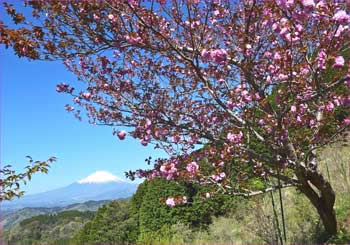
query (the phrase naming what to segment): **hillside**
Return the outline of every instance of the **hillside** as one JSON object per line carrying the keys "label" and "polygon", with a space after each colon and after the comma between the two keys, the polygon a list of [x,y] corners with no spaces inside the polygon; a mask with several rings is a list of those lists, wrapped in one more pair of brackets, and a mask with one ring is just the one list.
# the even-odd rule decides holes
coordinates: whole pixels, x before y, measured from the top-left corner
{"label": "hillside", "polygon": [[107,200],[102,200],[100,201],[89,201],[82,203],[77,203],[62,207],[44,208],[46,207],[24,208],[19,210],[13,211],[8,211],[6,215],[6,213],[1,215],[1,225],[3,230],[5,231],[10,229],[24,220],[35,216],[42,215],[46,215],[55,214],[59,212],[66,211],[75,210],[83,212],[84,211],[96,211],[98,208],[107,203],[111,201]]}
{"label": "hillside", "polygon": [[64,211],[52,214],[48,214],[40,215],[25,219],[20,222],[7,231],[3,232],[1,244],[37,244],[40,240],[40,244],[67,244],[76,231],[80,230],[87,222],[93,218],[95,212],[91,211],[85,211],[83,212],[75,210],[71,210],[69,211]]}

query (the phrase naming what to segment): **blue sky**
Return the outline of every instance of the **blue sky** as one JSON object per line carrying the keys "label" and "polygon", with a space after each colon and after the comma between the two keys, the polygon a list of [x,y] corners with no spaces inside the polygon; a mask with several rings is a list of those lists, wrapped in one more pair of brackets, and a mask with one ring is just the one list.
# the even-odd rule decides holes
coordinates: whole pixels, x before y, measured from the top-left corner
{"label": "blue sky", "polygon": [[[36,160],[45,160],[52,156],[57,157],[57,162],[53,164],[47,175],[39,173],[34,176],[31,182],[23,188],[28,195],[64,186],[81,179],[98,170],[106,170],[119,177],[124,177],[124,172],[129,170],[148,167],[143,160],[149,156],[155,157],[165,156],[163,152],[153,150],[152,146],[144,147],[136,140],[130,137],[123,141],[118,140],[112,133],[112,127],[92,126],[85,121],[80,122],[71,114],[65,111],[64,106],[71,102],[72,98],[68,95],[56,93],[56,84],[63,81],[72,84],[77,84],[75,77],[59,62],[28,61],[27,59],[20,59],[14,55],[11,49],[6,50],[2,45],[0,51],[1,115],[1,166],[11,164],[14,169],[21,172],[27,164],[26,155],[30,155]],[[6,21],[2,11],[0,10],[1,18]]]}
{"label": "blue sky", "polygon": [[47,175],[43,174],[36,174],[33,179],[24,189],[29,193],[37,193],[66,185],[85,177],[98,170],[106,170],[115,175],[123,177],[123,173],[131,169],[143,168],[147,166],[143,160],[147,157],[165,156],[162,152],[154,151],[152,146],[144,147],[136,140],[130,137],[123,141],[118,140],[112,133],[112,127],[94,126],[89,124],[85,121],[79,122],[72,114],[65,112],[64,105],[71,102],[71,96],[56,93],[56,84],[63,81],[76,82],[75,77],[58,62],[47,62],[29,61],[25,59],[20,59],[12,54],[12,50],[6,50],[1,46],[0,74],[1,88],[1,164],[11,164],[17,171],[22,171],[27,162],[24,156],[29,155],[36,160],[45,160],[51,156],[55,156],[59,159],[52,167]]}

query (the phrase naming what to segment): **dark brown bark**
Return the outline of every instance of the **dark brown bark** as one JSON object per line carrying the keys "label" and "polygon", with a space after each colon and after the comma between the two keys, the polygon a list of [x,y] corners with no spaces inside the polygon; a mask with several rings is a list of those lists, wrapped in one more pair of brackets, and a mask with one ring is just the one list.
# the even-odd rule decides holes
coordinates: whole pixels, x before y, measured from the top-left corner
{"label": "dark brown bark", "polygon": [[327,233],[331,236],[337,234],[337,222],[334,208],[335,198],[335,193],[332,187],[328,181],[324,178],[322,174],[315,170],[310,170],[303,167],[300,167],[297,172],[297,176],[300,183],[298,187],[299,190],[306,195],[316,209],[323,223],[325,229]]}

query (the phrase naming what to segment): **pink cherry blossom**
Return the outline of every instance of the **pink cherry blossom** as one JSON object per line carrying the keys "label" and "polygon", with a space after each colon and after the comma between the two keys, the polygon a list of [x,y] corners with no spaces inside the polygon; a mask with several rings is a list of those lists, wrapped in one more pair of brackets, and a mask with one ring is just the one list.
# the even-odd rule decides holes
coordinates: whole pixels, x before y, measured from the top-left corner
{"label": "pink cherry blossom", "polygon": [[212,175],[211,178],[217,182],[222,181],[226,176],[227,175],[223,172],[220,172],[222,173]]}
{"label": "pink cherry blossom", "polygon": [[313,119],[311,119],[309,123],[310,127],[313,128],[315,127],[316,123],[317,122]]}
{"label": "pink cherry blossom", "polygon": [[339,37],[343,34],[343,32],[347,31],[349,28],[349,26],[339,25],[338,29],[337,30],[335,35],[334,36],[338,38]]}
{"label": "pink cherry blossom", "polygon": [[346,126],[350,125],[350,117],[345,119],[343,120],[345,121],[343,121],[345,125],[348,125]]}
{"label": "pink cherry blossom", "polygon": [[128,0],[128,2],[131,6],[136,7],[139,3],[140,0]]}
{"label": "pink cherry blossom", "polygon": [[224,49],[219,49],[209,50],[203,49],[201,53],[201,54],[203,61],[212,61],[219,64],[225,64],[227,60],[227,51]]}
{"label": "pink cherry blossom", "polygon": [[125,38],[127,42],[134,45],[139,44],[142,40],[142,38],[136,35],[127,35]]}
{"label": "pink cherry blossom", "polygon": [[319,9],[325,8],[327,6],[324,0],[320,0],[316,5],[316,8]]}
{"label": "pink cherry blossom", "polygon": [[66,111],[70,112],[74,110],[75,108],[73,106],[67,105],[65,107]]}
{"label": "pink cherry blossom", "polygon": [[336,106],[340,106],[341,105],[341,101],[337,98],[336,97],[333,101],[333,102],[335,105]]}
{"label": "pink cherry blossom", "polygon": [[199,168],[198,164],[196,162],[192,162],[188,164],[187,163],[186,169],[191,175],[195,175],[197,172]]}
{"label": "pink cherry blossom", "polygon": [[203,49],[201,53],[202,59],[205,61],[207,61],[211,58],[210,51],[209,51],[205,49]]}
{"label": "pink cherry blossom", "polygon": [[297,24],[296,27],[296,29],[300,34],[303,30],[303,26],[301,24]]}
{"label": "pink cherry blossom", "polygon": [[327,54],[326,54],[324,49],[320,50],[320,51],[317,58],[318,67],[322,69],[325,69],[326,68],[325,65]]}
{"label": "pink cherry blossom", "polygon": [[294,0],[287,0],[286,3],[286,7],[289,8],[293,6],[294,4]]}
{"label": "pink cherry blossom", "polygon": [[264,54],[265,57],[270,58],[272,57],[272,53],[268,51],[267,50]]}
{"label": "pink cherry blossom", "polygon": [[146,128],[150,128],[152,126],[152,122],[150,120],[146,120],[145,128],[146,126]]}
{"label": "pink cherry blossom", "polygon": [[298,123],[301,123],[302,121],[301,117],[298,115],[296,119],[297,124]]}
{"label": "pink cherry blossom", "polygon": [[302,2],[303,6],[307,8],[311,8],[315,7],[315,3],[314,0],[302,0]]}
{"label": "pink cherry blossom", "polygon": [[56,91],[60,93],[63,92],[67,91],[68,87],[69,86],[65,83],[61,83],[56,86]]}
{"label": "pink cherry blossom", "polygon": [[299,110],[301,114],[303,114],[307,111],[308,107],[308,105],[306,104],[300,104],[300,109]]}
{"label": "pink cherry blossom", "polygon": [[167,205],[170,207],[174,207],[176,205],[175,201],[173,197],[169,197],[168,199],[167,197],[166,204]]}
{"label": "pink cherry blossom", "polygon": [[229,99],[226,103],[228,107],[228,108],[232,110],[235,106],[235,104],[230,100]]}
{"label": "pink cherry blossom", "polygon": [[95,13],[94,12],[93,17],[95,20],[99,20],[101,18]]}
{"label": "pink cherry blossom", "polygon": [[343,24],[350,23],[350,15],[349,15],[343,10],[338,10],[340,11],[336,12],[332,19],[338,22]]}
{"label": "pink cherry blossom", "polygon": [[143,139],[141,139],[140,142],[143,146],[147,146],[149,142],[147,140]]}
{"label": "pink cherry blossom", "polygon": [[273,58],[276,60],[280,60],[282,58],[280,54],[277,52],[276,52]]}
{"label": "pink cherry blossom", "polygon": [[306,75],[310,72],[309,68],[305,67],[302,67],[300,71],[300,72],[302,75]]}
{"label": "pink cherry blossom", "polygon": [[243,134],[244,133],[240,132],[237,134],[229,133],[227,134],[227,138],[230,142],[234,144],[238,144],[241,143],[241,142],[243,138]]}
{"label": "pink cherry blossom", "polygon": [[126,131],[122,130],[123,131],[119,131],[117,134],[117,135],[120,140],[124,140],[126,136]]}
{"label": "pink cherry blossom", "polygon": [[220,180],[220,177],[217,175],[212,175],[211,178],[216,181],[216,182]]}
{"label": "pink cherry blossom", "polygon": [[172,175],[176,173],[177,172],[177,168],[176,168],[174,163],[167,163],[163,164],[160,168],[160,171],[166,175]]}
{"label": "pink cherry blossom", "polygon": [[86,93],[82,93],[81,95],[84,99],[89,100],[93,97],[92,96],[91,93],[85,92]]}
{"label": "pink cherry blossom", "polygon": [[331,102],[329,102],[326,107],[327,112],[328,111],[332,111],[334,108],[334,104]]}
{"label": "pink cherry blossom", "polygon": [[222,49],[216,49],[218,50],[213,50],[211,53],[211,58],[214,62],[219,63],[225,62],[227,58],[227,54],[226,50]]}
{"label": "pink cherry blossom", "polygon": [[292,105],[291,108],[291,112],[296,112],[297,109],[295,105]]}
{"label": "pink cherry blossom", "polygon": [[344,60],[343,56],[337,56],[335,59],[335,65],[334,63],[333,68],[338,69],[343,67],[344,65],[345,60]]}

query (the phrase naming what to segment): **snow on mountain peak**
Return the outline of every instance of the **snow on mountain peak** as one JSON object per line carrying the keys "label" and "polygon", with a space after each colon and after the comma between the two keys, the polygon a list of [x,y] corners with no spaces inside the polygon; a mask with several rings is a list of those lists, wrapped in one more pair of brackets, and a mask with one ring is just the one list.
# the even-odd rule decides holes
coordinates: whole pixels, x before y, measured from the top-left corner
{"label": "snow on mountain peak", "polygon": [[82,184],[87,183],[98,183],[115,182],[119,182],[123,181],[124,182],[122,179],[117,177],[110,173],[106,171],[96,171],[96,172],[90,175],[89,176],[78,181],[78,183]]}

